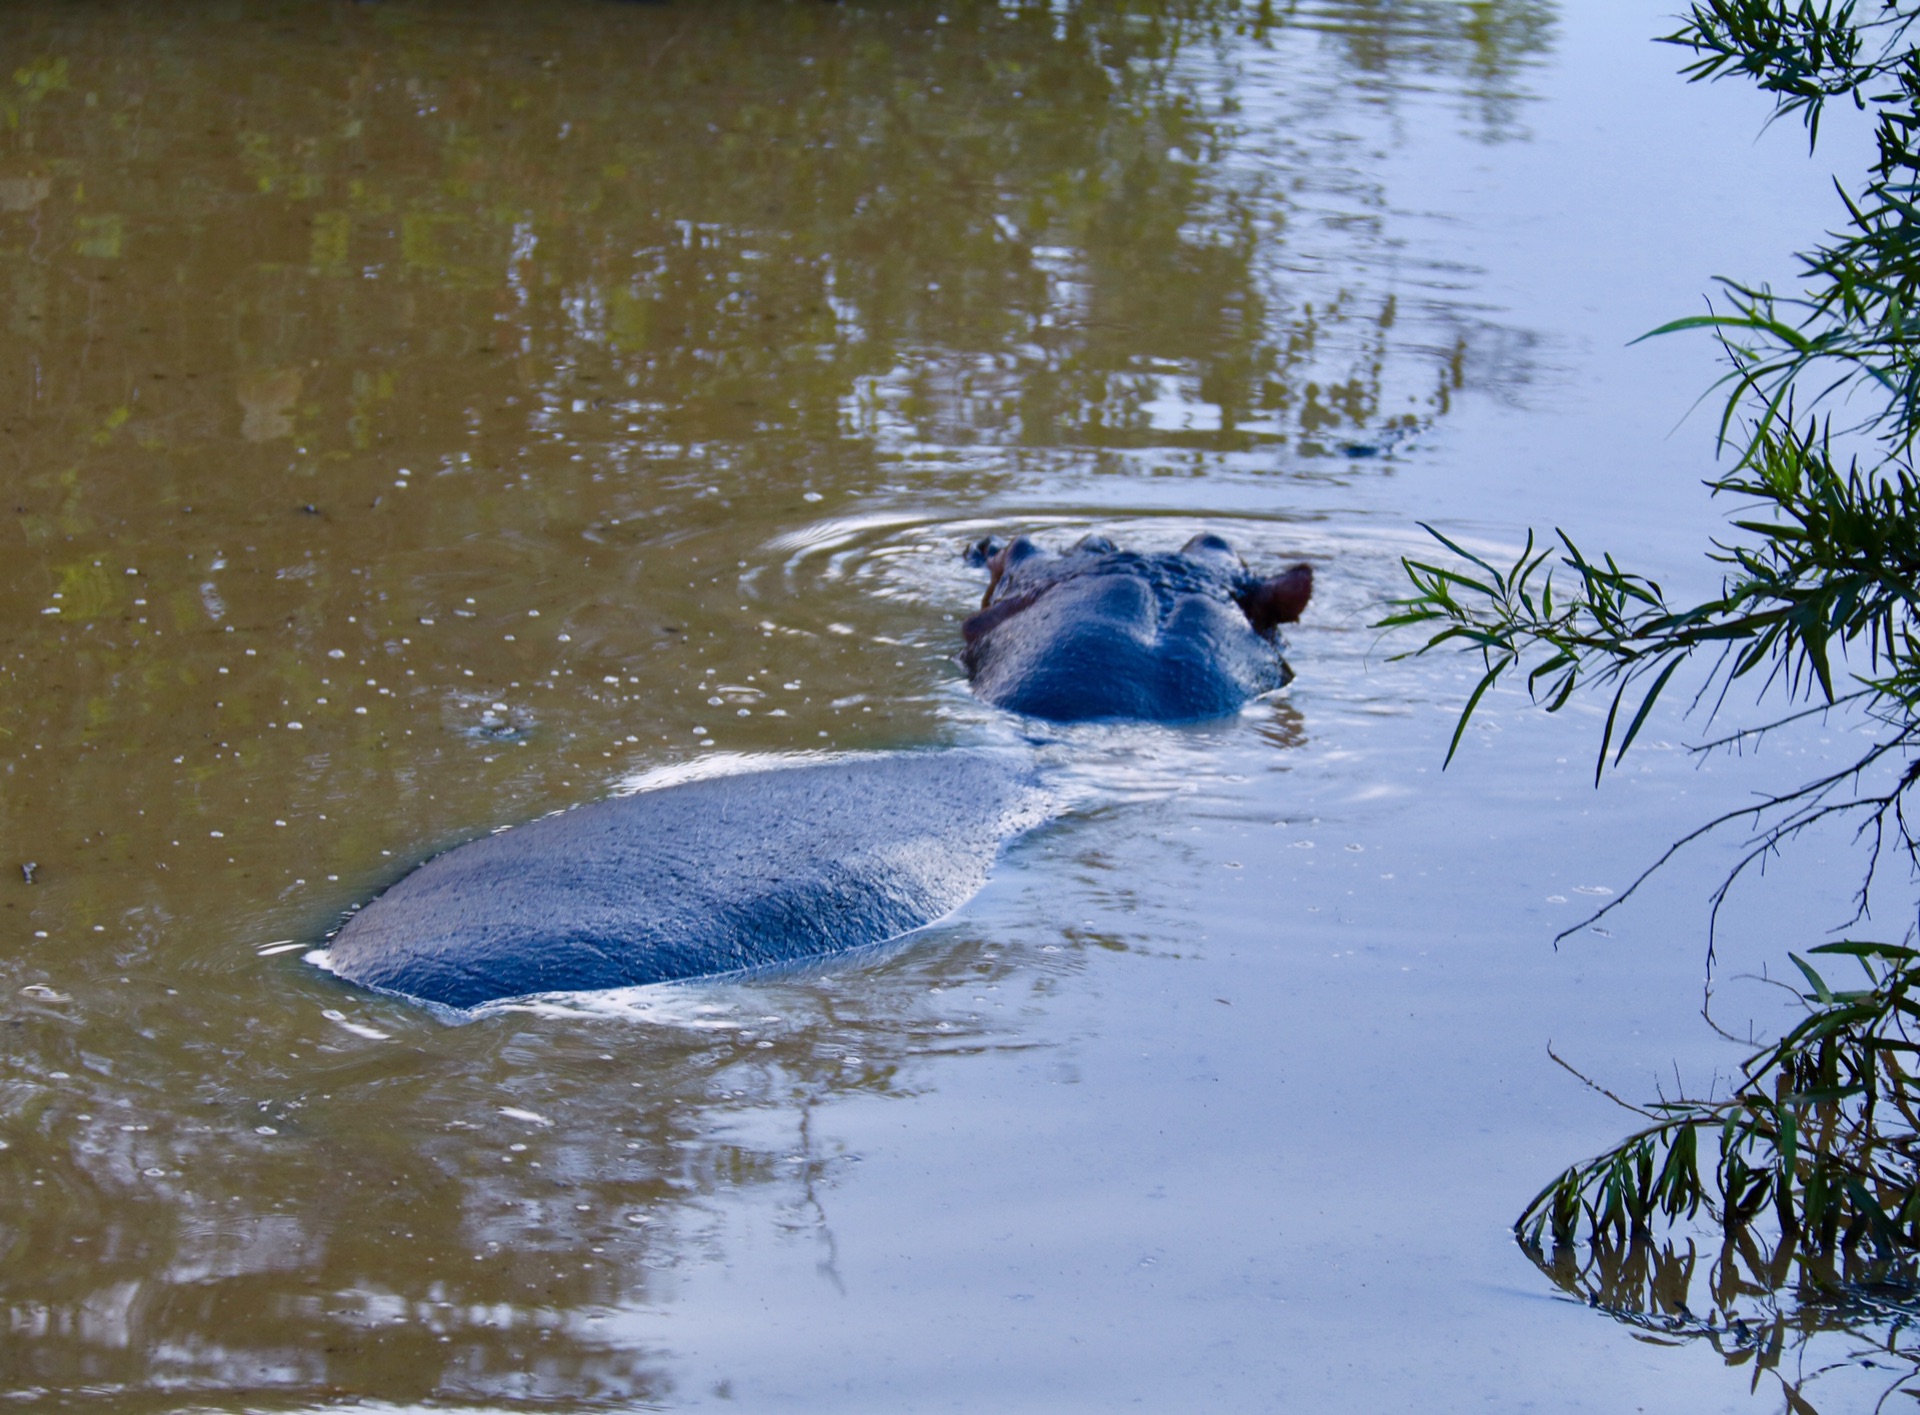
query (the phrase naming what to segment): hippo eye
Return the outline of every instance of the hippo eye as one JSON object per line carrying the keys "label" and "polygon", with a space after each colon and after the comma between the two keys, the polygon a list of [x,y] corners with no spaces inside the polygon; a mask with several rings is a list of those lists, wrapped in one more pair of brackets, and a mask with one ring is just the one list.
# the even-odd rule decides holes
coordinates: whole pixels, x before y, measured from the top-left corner
{"label": "hippo eye", "polygon": [[1116,552],[1116,546],[1108,537],[1096,533],[1086,535],[1073,546],[1075,552],[1094,554],[1112,554]]}
{"label": "hippo eye", "polygon": [[1040,548],[1028,537],[1021,535],[1008,544],[1002,553],[1005,563],[1009,565],[1016,564],[1040,553]]}
{"label": "hippo eye", "polygon": [[1182,554],[1191,555],[1218,555],[1235,556],[1233,549],[1229,543],[1215,533],[1203,532],[1192,537],[1182,548]]}
{"label": "hippo eye", "polygon": [[1009,582],[1008,577],[1022,562],[1042,554],[1039,548],[1029,537],[1021,536],[1011,541],[998,552],[990,563],[991,579],[982,600],[983,610],[994,601],[995,595]]}

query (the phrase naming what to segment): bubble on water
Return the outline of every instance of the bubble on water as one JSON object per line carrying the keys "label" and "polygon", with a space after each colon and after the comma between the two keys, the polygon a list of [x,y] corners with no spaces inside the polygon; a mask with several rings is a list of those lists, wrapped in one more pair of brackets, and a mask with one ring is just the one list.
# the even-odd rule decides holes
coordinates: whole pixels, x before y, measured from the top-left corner
{"label": "bubble on water", "polygon": [[1612,895],[1615,891],[1609,887],[1597,885],[1591,886],[1573,886],[1574,892],[1586,895],[1606,897]]}
{"label": "bubble on water", "polygon": [[265,1136],[273,1136],[279,1133],[275,1127],[267,1125],[254,1126],[255,1133]]}
{"label": "bubble on water", "polygon": [[516,1142],[508,1146],[510,1151],[517,1153],[526,1151],[528,1147],[524,1142]]}
{"label": "bubble on water", "polygon": [[539,1125],[545,1127],[550,1127],[554,1122],[549,1118],[535,1112],[515,1107],[498,1107],[498,1113],[505,1117]]}
{"label": "bubble on water", "polygon": [[1546,902],[1553,904],[1564,904],[1568,902],[1567,896],[1555,894],[1546,896]]}
{"label": "bubble on water", "polygon": [[22,987],[19,991],[23,995],[49,1002],[67,1002],[71,1000],[70,996],[58,992],[48,985],[36,983]]}
{"label": "bubble on water", "polygon": [[327,656],[331,659],[344,659],[346,655],[343,649],[336,648],[328,651]]}
{"label": "bubble on water", "polygon": [[164,1177],[165,1171],[159,1167],[148,1167],[141,1172],[147,1177],[154,1178]]}

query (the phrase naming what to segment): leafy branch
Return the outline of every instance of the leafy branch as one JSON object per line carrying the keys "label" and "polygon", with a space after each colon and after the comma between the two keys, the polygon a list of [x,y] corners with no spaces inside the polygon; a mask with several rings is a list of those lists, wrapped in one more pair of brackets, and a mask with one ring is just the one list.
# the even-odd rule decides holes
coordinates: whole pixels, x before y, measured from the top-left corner
{"label": "leafy branch", "polygon": [[1740,543],[1716,542],[1710,558],[1726,567],[1719,596],[1685,607],[1673,607],[1656,581],[1622,569],[1612,555],[1589,557],[1562,531],[1556,549],[1539,547],[1533,537],[1504,571],[1428,525],[1422,527],[1469,568],[1402,559],[1415,593],[1394,601],[1382,627],[1431,629],[1427,642],[1396,657],[1416,657],[1449,645],[1480,653],[1484,670],[1459,719],[1446,759],[1450,762],[1482,697],[1506,674],[1523,671],[1530,696],[1557,712],[1584,683],[1612,690],[1596,768],[1597,783],[1611,757],[1617,766],[1681,664],[1704,648],[1714,659],[1707,681],[1726,687],[1763,669],[1759,688],[1783,686],[1791,699],[1840,700],[1834,657],[1855,650],[1867,671],[1858,681],[1879,706],[1908,716],[1920,709],[1920,480],[1904,461],[1864,472],[1856,462],[1841,470],[1832,455],[1830,431],[1810,423],[1798,428],[1786,422],[1756,434],[1744,465],[1708,484],[1716,493],[1740,496],[1750,508],[1732,525],[1756,539]]}
{"label": "leafy branch", "polygon": [[[1814,826],[1849,820],[1868,855],[1852,922],[1868,915],[1869,893],[1889,845],[1920,869],[1920,848],[1908,800],[1920,773],[1920,377],[1920,0],[1698,0],[1668,42],[1688,50],[1690,80],[1743,77],[1774,98],[1774,119],[1798,119],[1816,147],[1829,102],[1848,102],[1873,120],[1876,157],[1857,189],[1838,183],[1845,222],[1800,259],[1803,288],[1794,294],[1722,279],[1722,307],[1665,324],[1651,334],[1710,331],[1725,361],[1716,442],[1731,464],[1706,485],[1737,508],[1707,553],[1722,575],[1717,595],[1685,604],[1608,555],[1590,555],[1563,531],[1500,565],[1427,526],[1452,561],[1405,558],[1410,593],[1393,602],[1382,626],[1426,633],[1403,659],[1447,648],[1478,654],[1481,671],[1448,744],[1449,764],[1487,692],[1511,677],[1551,712],[1588,690],[1609,700],[1594,776],[1620,764],[1684,664],[1696,664],[1691,707],[1712,720],[1736,685],[1788,704],[1773,719],[1694,749],[1738,751],[1791,723],[1843,706],[1868,726],[1867,744],[1847,762],[1790,790],[1765,793],[1685,834],[1600,913],[1619,906],[1687,844],[1738,823],[1750,834],[1713,898],[1708,957],[1725,893],[1747,871]],[[1920,952],[1906,945],[1845,941],[1809,951],[1857,960],[1867,985],[1842,992],[1801,956],[1805,1018],[1776,1042],[1751,1054],[1729,1094],[1628,1106],[1645,1123],[1602,1154],[1566,1169],[1524,1208],[1515,1233],[1544,1270],[1573,1273],[1572,1245],[1583,1242],[1603,1288],[1684,1278],[1692,1259],[1652,1262],[1654,1227],[1711,1219],[1753,1280],[1778,1288],[1796,1266],[1806,1281],[1859,1298],[1862,1272],[1895,1273],[1910,1294],[1920,1274]]]}

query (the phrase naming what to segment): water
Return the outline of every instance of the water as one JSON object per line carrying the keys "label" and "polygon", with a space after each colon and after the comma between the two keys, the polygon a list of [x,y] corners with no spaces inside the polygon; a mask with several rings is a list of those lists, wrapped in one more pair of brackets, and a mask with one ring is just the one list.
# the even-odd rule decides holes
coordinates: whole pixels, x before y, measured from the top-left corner
{"label": "water", "polygon": [[[1506,1229],[1548,1177],[1621,1133],[1627,1118],[1551,1064],[1545,1045],[1631,1096],[1738,1060],[1699,1022],[1706,896],[1732,845],[1705,846],[1593,931],[1550,942],[1707,813],[1845,750],[1846,725],[1815,727],[1756,762],[1688,758],[1702,728],[1665,716],[1603,791],[1590,789],[1597,709],[1540,717],[1512,695],[1490,698],[1452,770],[1439,770],[1469,667],[1396,661],[1372,628],[1425,519],[1489,549],[1559,523],[1684,587],[1705,583],[1707,419],[1678,424],[1715,371],[1704,343],[1626,341],[1697,303],[1715,272],[1773,278],[1833,215],[1825,173],[1747,92],[1679,85],[1661,5],[1527,1],[1269,6],[280,5],[238,1],[186,11],[9,7],[0,165],[1,415],[11,547],[0,560],[1,917],[0,1386],[18,1403],[252,1409],[346,1403],[832,1409],[1778,1409],[1780,1380],[1697,1344],[1655,1345],[1555,1294]],[[615,790],[767,754],[1022,739],[969,697],[950,654],[981,586],[957,550],[988,530],[1171,547],[1205,524],[1266,570],[1311,558],[1321,594],[1291,639],[1295,687],[1220,725],[1066,729],[1035,748],[1081,807],[1011,849],[982,897],[900,949],[784,978],[503,1005],[463,1025],[342,986],[301,959],[343,912],[435,848]],[[1721,977],[1772,966],[1842,915],[1851,861],[1819,840],[1731,906]],[[1806,1385],[1821,1410],[1865,1407],[1877,1376],[1856,1363]],[[1721,1021],[1778,1025],[1770,992],[1723,983]],[[1841,1348],[1789,1352],[1796,1381]]]}

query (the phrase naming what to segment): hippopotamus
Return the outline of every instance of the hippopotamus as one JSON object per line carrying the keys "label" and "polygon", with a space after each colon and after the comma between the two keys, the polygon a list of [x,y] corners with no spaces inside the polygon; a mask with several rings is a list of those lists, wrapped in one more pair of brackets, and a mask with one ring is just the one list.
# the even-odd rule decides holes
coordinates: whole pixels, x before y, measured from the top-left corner
{"label": "hippopotamus", "polygon": [[978,697],[1010,711],[1057,721],[1124,718],[1174,722],[1220,717],[1235,712],[1251,699],[1287,685],[1293,674],[1277,650],[1277,627],[1298,620],[1313,592],[1313,569],[1304,563],[1267,579],[1253,573],[1223,538],[1202,532],[1173,554],[1121,551],[1105,536],[1089,535],[1063,553],[1047,553],[1026,537],[977,543],[970,556],[992,571],[980,611],[964,622],[962,660]]}
{"label": "hippopotamus", "polygon": [[1002,842],[1046,818],[1051,809],[1026,760],[986,751],[954,750],[864,754],[687,782],[585,805],[455,847],[408,874],[344,923],[324,956],[325,967],[354,983],[458,1008],[528,993],[606,989],[780,965],[894,939],[951,913],[981,888]]}
{"label": "hippopotamus", "polygon": [[[818,758],[652,789],[575,808],[457,846],[425,862],[348,918],[318,960],[346,981],[459,1009],[533,993],[601,989],[744,972],[887,942],[940,919],[982,888],[1001,845],[1057,811],[1028,759],[987,750],[954,749]],[[1128,553],[1098,535],[1051,555],[1026,538],[976,545],[972,556],[992,571],[981,611],[965,622],[963,660],[979,697],[1012,711],[1055,720],[1114,718],[1186,721],[1228,714],[1291,678],[1275,641],[1277,625],[1298,619],[1312,592],[1309,566],[1261,579],[1218,536],[1197,535],[1176,553]]]}

